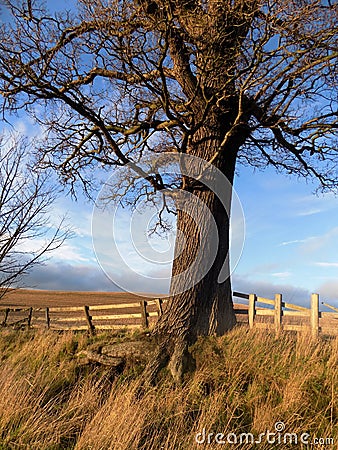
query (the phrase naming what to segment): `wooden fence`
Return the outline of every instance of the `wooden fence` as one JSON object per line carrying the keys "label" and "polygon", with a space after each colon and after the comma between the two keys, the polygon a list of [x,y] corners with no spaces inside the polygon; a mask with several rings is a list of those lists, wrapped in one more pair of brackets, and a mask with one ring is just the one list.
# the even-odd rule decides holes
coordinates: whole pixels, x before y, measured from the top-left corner
{"label": "wooden fence", "polygon": [[235,304],[235,312],[238,323],[247,324],[251,328],[259,328],[273,330],[278,334],[281,330],[303,332],[310,332],[315,339],[319,333],[330,335],[338,335],[338,309],[324,302],[323,305],[336,312],[322,312],[319,308],[320,303],[318,294],[311,295],[309,308],[282,301],[282,294],[275,294],[274,299],[260,297],[255,294],[245,294],[237,292],[233,292],[233,296],[246,301],[245,304]]}
{"label": "wooden fence", "polygon": [[[10,308],[0,309],[0,314],[3,318],[2,323],[0,317],[0,325],[18,328],[26,327],[43,328],[54,330],[88,330],[91,334],[98,330],[109,330],[125,328],[150,328],[162,313],[166,303],[166,299],[153,299],[136,302],[105,305],[62,307],[38,308]],[[276,294],[274,299],[260,297],[255,294],[248,294],[233,292],[234,298],[239,298],[242,303],[235,302],[235,313],[238,324],[246,325],[252,328],[260,328],[274,330],[278,335],[282,330],[297,331],[310,331],[313,337],[317,337],[319,333],[330,335],[338,335],[338,309],[330,305],[322,303],[335,312],[320,312],[319,307],[319,294],[312,294],[309,308],[284,302],[281,294]]]}
{"label": "wooden fence", "polygon": [[106,305],[53,307],[41,308],[10,308],[0,309],[0,318],[2,314],[3,319],[0,323],[1,327],[9,327],[20,328],[24,327],[43,328],[54,330],[88,330],[91,334],[98,330],[109,330],[127,328],[148,328],[155,323],[157,319],[163,312],[163,299],[155,299],[153,300],[142,300],[138,302],[111,304]]}

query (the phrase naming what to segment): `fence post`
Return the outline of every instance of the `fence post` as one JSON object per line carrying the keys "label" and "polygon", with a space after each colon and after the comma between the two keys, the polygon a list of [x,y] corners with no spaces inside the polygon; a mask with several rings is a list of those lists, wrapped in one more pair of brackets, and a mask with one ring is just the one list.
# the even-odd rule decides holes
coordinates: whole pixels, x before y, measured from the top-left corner
{"label": "fence post", "polygon": [[32,319],[33,308],[31,307],[30,306],[27,320],[27,327],[30,328]]}
{"label": "fence post", "polygon": [[163,299],[160,298],[156,299],[156,303],[157,307],[158,316],[161,316],[163,313],[162,304],[162,300]]}
{"label": "fence post", "polygon": [[141,300],[143,301],[140,301],[141,312],[142,318],[142,326],[147,329],[149,325],[148,320],[147,307],[147,303],[145,300]]}
{"label": "fence post", "polygon": [[92,322],[92,317],[89,313],[89,306],[85,305],[84,307],[84,311],[85,313],[86,319],[88,326],[89,332],[91,335],[95,333],[95,328]]}
{"label": "fence post", "polygon": [[252,328],[254,327],[255,309],[255,305],[257,298],[255,294],[249,294],[249,306],[248,315],[249,327]]}
{"label": "fence post", "polygon": [[10,310],[10,308],[6,308],[4,314],[4,319],[2,323],[2,326],[6,326],[7,321]]}
{"label": "fence post", "polygon": [[311,333],[313,338],[315,339],[318,337],[319,331],[319,295],[317,294],[312,294],[311,297]]}
{"label": "fence post", "polygon": [[45,317],[46,319],[46,327],[49,331],[50,327],[50,322],[49,307],[46,307]]}
{"label": "fence post", "polygon": [[275,330],[277,335],[279,334],[281,329],[282,315],[282,294],[275,294],[274,312],[274,316]]}

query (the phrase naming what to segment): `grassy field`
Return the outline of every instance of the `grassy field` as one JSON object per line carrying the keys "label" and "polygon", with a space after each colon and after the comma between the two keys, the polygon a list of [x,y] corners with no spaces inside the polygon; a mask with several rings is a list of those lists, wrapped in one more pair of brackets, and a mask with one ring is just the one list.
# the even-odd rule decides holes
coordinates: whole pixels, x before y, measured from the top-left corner
{"label": "grassy field", "polygon": [[[93,364],[84,365],[77,356],[83,350],[96,349],[103,345],[143,337],[132,335],[102,334],[89,338],[86,334],[81,334],[2,330],[0,334],[0,450],[23,449],[56,450],[61,449],[92,450],[188,450],[201,448],[212,449],[222,448],[227,449],[319,448],[336,449],[338,440],[338,339],[321,339],[313,343],[308,335],[283,334],[277,339],[275,335],[239,328],[220,338],[200,339],[192,350],[197,362],[197,371],[180,387],[174,387],[165,369],[156,387],[149,388],[140,395],[139,386],[142,365],[136,361],[128,363],[120,374],[109,368]],[[333,439],[334,443],[313,447],[300,443],[301,438],[306,441]],[[266,431],[275,432],[276,423],[285,431],[267,438]],[[249,434],[240,437],[240,433],[252,433],[252,438],[258,440],[261,433],[261,443],[251,444]],[[298,439],[298,445],[284,443],[292,439]],[[275,444],[279,438],[282,445]]]}
{"label": "grassy field", "polygon": [[[25,319],[28,315],[27,308],[32,307],[34,308],[31,320],[31,326],[35,327],[46,328],[45,313],[45,308],[62,307],[62,308],[73,307],[81,307],[85,305],[91,306],[98,305],[105,306],[114,304],[119,305],[118,309],[110,310],[90,311],[96,326],[106,325],[119,326],[122,328],[129,325],[137,325],[142,326],[141,322],[141,318],[137,319],[131,318],[119,319],[101,322],[95,319],[96,315],[119,314],[140,314],[141,310],[139,304],[140,300],[153,299],[153,296],[139,296],[134,294],[121,292],[96,292],[32,290],[19,289],[8,292],[0,301],[0,322],[5,316],[5,310],[7,307],[20,309],[16,311],[11,311],[6,320],[6,325],[9,326]],[[76,328],[86,328],[87,324],[83,310],[83,308],[79,311],[53,312],[51,308],[49,315],[50,317],[50,327],[53,329],[66,329],[72,326]],[[156,308],[156,304],[154,303],[147,306],[148,313],[155,313],[157,319]],[[149,320],[150,325],[156,320],[152,316]],[[68,320],[74,320],[78,318],[77,322],[65,322]],[[136,305],[131,308],[130,306],[131,302]],[[64,323],[61,318],[65,318]]]}
{"label": "grassy field", "polygon": [[21,306],[36,307],[73,306],[94,305],[103,304],[124,303],[142,300],[145,297],[141,297],[134,294],[122,292],[93,292],[71,291],[58,291],[36,290],[17,289],[7,293],[0,301],[0,306]]}

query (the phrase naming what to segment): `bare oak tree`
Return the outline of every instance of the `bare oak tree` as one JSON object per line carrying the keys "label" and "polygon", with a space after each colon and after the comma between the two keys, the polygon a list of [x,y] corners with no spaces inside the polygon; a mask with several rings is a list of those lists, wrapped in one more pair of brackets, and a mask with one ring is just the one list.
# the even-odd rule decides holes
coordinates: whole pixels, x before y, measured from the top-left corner
{"label": "bare oak tree", "polygon": [[[337,38],[338,16],[336,3],[323,0],[138,0],[78,0],[77,9],[49,14],[37,0],[31,3],[29,17],[19,2],[8,0],[8,5],[12,12],[12,21],[2,27],[0,42],[0,85],[4,113],[24,109],[46,128],[48,139],[40,149],[42,162],[57,169],[64,179],[72,184],[81,181],[86,189],[91,185],[91,168],[102,165],[106,168],[129,165],[149,183],[143,194],[170,189],[170,185],[160,173],[142,171],[137,164],[148,155],[162,151],[198,156],[216,167],[233,183],[236,166],[241,163],[257,167],[274,166],[278,171],[316,178],[323,190],[337,187]],[[229,251],[229,218],[215,193],[197,180],[182,176],[181,189],[190,192],[209,209],[217,225],[220,243],[214,263],[205,277],[191,288],[181,293],[173,286],[171,300],[155,331],[160,348],[152,373],[168,361],[174,377],[179,381],[190,363],[188,348],[199,335],[222,334],[235,325],[230,279],[218,284],[218,275]],[[172,272],[173,276],[183,272],[193,262],[199,248],[208,258],[208,238],[201,239],[199,231],[201,224],[207,229],[208,223],[197,223],[177,205],[177,227],[185,236],[185,247],[177,243]]]}
{"label": "bare oak tree", "polygon": [[66,238],[70,236],[70,230],[63,228],[63,220],[47,237],[51,225],[48,213],[56,196],[50,184],[46,173],[42,174],[35,172],[29,164],[28,144],[24,139],[2,138],[0,142],[0,298],[4,296],[10,288],[19,287],[23,281],[23,277],[37,264],[41,263],[44,258],[52,251],[60,247]]}

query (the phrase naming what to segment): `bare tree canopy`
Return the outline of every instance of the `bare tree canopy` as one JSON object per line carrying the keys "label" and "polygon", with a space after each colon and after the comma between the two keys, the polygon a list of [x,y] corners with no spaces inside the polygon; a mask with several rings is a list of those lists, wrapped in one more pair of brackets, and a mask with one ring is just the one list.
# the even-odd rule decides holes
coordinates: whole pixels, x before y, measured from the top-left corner
{"label": "bare tree canopy", "polygon": [[3,138],[0,142],[0,299],[10,287],[18,287],[22,281],[23,276],[34,266],[39,263],[52,251],[60,247],[66,238],[70,236],[69,230],[62,227],[62,221],[53,231],[49,239],[46,235],[51,225],[48,214],[55,197],[51,187],[48,183],[47,173],[42,175],[34,172],[28,162],[28,144],[25,140],[18,141],[13,139]]}
{"label": "bare tree canopy", "polygon": [[[232,185],[237,162],[259,167],[270,165],[289,174],[315,177],[323,189],[335,189],[337,185],[337,97],[338,11],[336,2],[321,0],[237,0],[181,1],[79,0],[76,9],[49,14],[38,1],[29,2],[29,16],[21,3],[9,0],[8,4],[13,14],[12,22],[2,26],[0,40],[0,87],[4,115],[25,109],[45,128],[47,139],[40,148],[41,162],[58,170],[62,177],[73,185],[80,180],[87,189],[91,182],[91,169],[99,164],[110,167],[128,164],[149,182],[153,192],[171,187],[160,174],[143,171],[138,165],[146,155],[167,152],[197,156],[212,164],[225,175]],[[171,368],[176,379],[182,375],[187,346],[200,334],[221,334],[234,325],[230,279],[220,284],[216,278],[229,250],[229,220],[215,195],[195,180],[183,176],[181,189],[191,192],[209,208],[216,221],[221,244],[213,266],[206,277],[187,292],[174,296],[156,331],[159,336],[172,336],[162,340],[162,353],[171,360]],[[208,254],[207,238],[195,239],[199,234],[198,226],[178,207],[177,226],[191,244],[178,251],[173,266],[173,275],[183,271],[193,260],[198,247]]]}
{"label": "bare tree canopy", "polygon": [[[108,165],[121,164],[139,158],[143,150],[157,151],[147,143],[151,135],[164,144],[156,150],[186,151],[192,136],[204,124],[210,110],[217,107],[225,116],[221,151],[238,135],[242,136],[240,158],[251,165],[272,164],[289,172],[316,175],[325,187],[333,187],[336,182],[335,150],[337,123],[337,6],[321,1],[286,1],[279,2],[239,1],[179,1],[164,2],[98,1],[92,2],[81,0],[78,11],[64,11],[50,17],[35,1],[31,19],[27,20],[26,11],[13,3],[14,24],[2,26],[1,45],[1,91],[4,98],[3,109],[13,111],[25,108],[49,128],[50,140],[45,156],[61,169],[65,176],[74,179],[81,169],[98,161]],[[37,105],[47,106],[44,117]]]}

